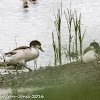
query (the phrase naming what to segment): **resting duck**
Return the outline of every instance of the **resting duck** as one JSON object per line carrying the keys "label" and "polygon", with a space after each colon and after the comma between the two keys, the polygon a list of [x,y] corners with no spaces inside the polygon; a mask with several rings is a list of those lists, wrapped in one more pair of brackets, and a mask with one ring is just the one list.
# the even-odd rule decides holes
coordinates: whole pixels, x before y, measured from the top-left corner
{"label": "resting duck", "polygon": [[4,61],[3,58],[0,62],[3,62],[4,64],[4,62],[8,64],[16,64],[18,63],[23,64],[27,64],[25,63],[31,60],[36,60],[34,59],[38,58],[39,54],[39,50],[42,50],[40,51],[44,52],[41,47],[41,43],[39,41],[35,40],[33,42],[32,40],[29,47],[27,46],[21,46],[17,48],[10,52],[6,53],[5,52],[5,57]]}
{"label": "resting duck", "polygon": [[92,42],[89,47],[84,50],[84,53],[82,58],[83,62],[87,63],[90,62],[98,60],[99,56],[100,50],[99,44],[96,42]]}

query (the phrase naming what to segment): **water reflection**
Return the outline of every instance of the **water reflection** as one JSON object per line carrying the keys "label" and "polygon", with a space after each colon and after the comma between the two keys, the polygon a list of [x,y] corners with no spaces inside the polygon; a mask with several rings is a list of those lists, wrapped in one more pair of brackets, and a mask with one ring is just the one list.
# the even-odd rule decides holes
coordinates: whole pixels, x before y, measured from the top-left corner
{"label": "water reflection", "polygon": [[23,11],[24,12],[27,14],[29,10],[24,8]]}

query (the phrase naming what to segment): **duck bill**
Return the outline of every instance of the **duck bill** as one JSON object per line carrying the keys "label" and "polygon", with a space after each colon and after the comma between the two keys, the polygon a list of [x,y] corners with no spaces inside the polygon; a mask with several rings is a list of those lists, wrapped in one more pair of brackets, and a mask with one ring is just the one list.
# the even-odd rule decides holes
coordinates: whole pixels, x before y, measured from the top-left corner
{"label": "duck bill", "polygon": [[40,47],[39,49],[43,52],[44,52],[42,48]]}

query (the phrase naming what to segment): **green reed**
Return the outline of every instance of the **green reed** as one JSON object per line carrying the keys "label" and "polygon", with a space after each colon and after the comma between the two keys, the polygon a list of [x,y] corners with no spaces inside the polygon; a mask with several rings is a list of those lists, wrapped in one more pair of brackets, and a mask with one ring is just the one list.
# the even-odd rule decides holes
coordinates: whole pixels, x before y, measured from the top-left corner
{"label": "green reed", "polygon": [[57,65],[58,53],[55,41],[54,40],[54,33],[52,31],[52,34],[53,46],[55,58],[54,59],[54,64]]}
{"label": "green reed", "polygon": [[82,45],[84,37],[86,31],[86,29],[82,35],[81,28],[82,24],[81,23],[81,12],[78,18],[77,15],[78,17],[77,12],[75,9],[73,14],[74,15],[73,18],[74,27],[75,35],[75,45],[76,49],[75,47],[75,52],[78,56],[78,47],[77,49],[78,43],[78,39],[79,41],[80,47],[79,45],[80,51],[79,49],[80,54],[79,54],[82,62]]}
{"label": "green reed", "polygon": [[[61,64],[62,58],[62,53],[61,49],[62,50],[64,51],[63,55],[64,54],[67,59],[68,57],[67,61],[69,58],[70,63],[73,59],[73,61],[76,61],[80,59],[82,62],[82,46],[84,38],[85,33],[86,29],[82,34],[81,27],[82,27],[81,20],[81,13],[78,15],[76,10],[72,11],[71,6],[71,4],[69,9],[66,10],[68,11],[64,11],[64,14],[66,19],[67,25],[67,29],[65,29],[69,32],[67,34],[69,35],[68,40],[68,45],[67,43],[65,44],[69,47],[65,48],[64,46],[62,49],[61,38],[61,24],[62,20],[61,22],[62,12],[62,2],[61,4],[61,8],[59,9],[58,10],[57,17],[55,17],[55,21],[54,22],[56,30],[57,41],[57,43],[55,42],[56,40],[54,37],[55,35],[53,31],[52,34],[53,46],[55,58],[55,65],[56,65],[58,61],[60,65]],[[79,42],[79,45],[78,44]],[[79,50],[78,48],[79,47]]]}
{"label": "green reed", "polygon": [[[62,60],[61,54],[62,56],[61,51],[61,24],[62,10],[62,2],[61,4],[61,8],[59,9],[58,10],[57,16],[55,16],[55,21],[54,22],[56,30],[57,42],[57,44],[55,42],[54,36],[54,32],[52,32],[53,48],[54,50],[55,60],[55,66],[57,64],[57,60],[61,66]],[[58,46],[56,45],[58,44]]]}
{"label": "green reed", "polygon": [[86,31],[86,29],[82,35],[81,28],[81,14],[80,14],[78,22],[78,35],[80,46],[80,52],[81,62],[82,60],[82,45],[85,34]]}
{"label": "green reed", "polygon": [[69,59],[71,63],[71,48],[72,36],[72,31],[71,33],[72,29],[72,24],[73,14],[71,9],[71,5],[69,10],[68,8],[66,13],[64,10],[66,20],[67,22],[68,29],[69,35]]}
{"label": "green reed", "polygon": [[77,38],[78,30],[78,22],[77,13],[75,9],[74,13],[73,20],[75,33],[75,45],[76,49],[75,47],[75,53],[78,54],[77,41],[78,36]]}
{"label": "green reed", "polygon": [[[80,55],[81,62],[82,60],[82,45],[85,33],[86,29],[82,35],[81,29],[81,25],[82,27],[81,22],[81,12],[78,18],[77,12],[75,9],[74,12],[72,12],[71,7],[71,5],[69,10],[68,8],[66,12],[65,10],[64,13],[66,18],[69,34],[68,32],[69,36],[69,59],[71,63],[71,57],[73,59],[74,56],[77,61]],[[75,48],[73,48],[71,46],[71,42],[73,42],[72,39],[72,37],[75,39]],[[72,33],[73,32],[71,32],[74,27],[74,30],[73,35],[75,36],[72,36]],[[80,45],[79,46],[79,47],[80,48],[78,52],[78,41]],[[72,48],[72,52],[71,51]]]}

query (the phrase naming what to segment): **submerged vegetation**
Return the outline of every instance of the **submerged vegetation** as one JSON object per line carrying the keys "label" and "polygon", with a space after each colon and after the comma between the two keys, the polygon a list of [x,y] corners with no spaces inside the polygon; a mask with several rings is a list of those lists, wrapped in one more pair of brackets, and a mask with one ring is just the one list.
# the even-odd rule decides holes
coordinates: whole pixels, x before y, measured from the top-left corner
{"label": "submerged vegetation", "polygon": [[[61,20],[62,14],[62,2],[61,4],[61,8],[59,9],[58,10],[57,17],[55,17],[55,21],[54,22],[56,29],[56,33],[52,32],[53,47],[54,51],[55,59],[54,57],[54,61],[55,63],[53,64],[57,65],[59,62],[60,66],[62,62],[62,51],[64,51],[64,54],[69,61],[66,61],[68,62],[70,61],[71,62],[75,60],[81,60],[82,62],[82,46],[85,33],[86,29],[82,34],[81,27],[82,27],[81,20],[81,12],[79,16],[79,18],[76,10],[72,11],[71,6],[71,4],[69,9],[66,10],[68,11],[64,11],[64,14],[66,19],[67,25],[67,29],[68,33],[67,33],[69,37],[65,39],[68,39],[69,41],[67,45],[67,43],[65,44],[69,47],[63,48],[61,41],[61,24],[62,20],[61,22],[62,18]],[[55,39],[56,37],[54,37],[55,35],[56,34],[57,34],[56,36],[57,36],[57,40]],[[78,49],[78,42],[79,44],[79,48],[81,49]],[[58,42],[58,43],[55,42],[59,41]],[[74,29],[74,33],[73,31]],[[63,33],[62,34],[63,36]]]}

